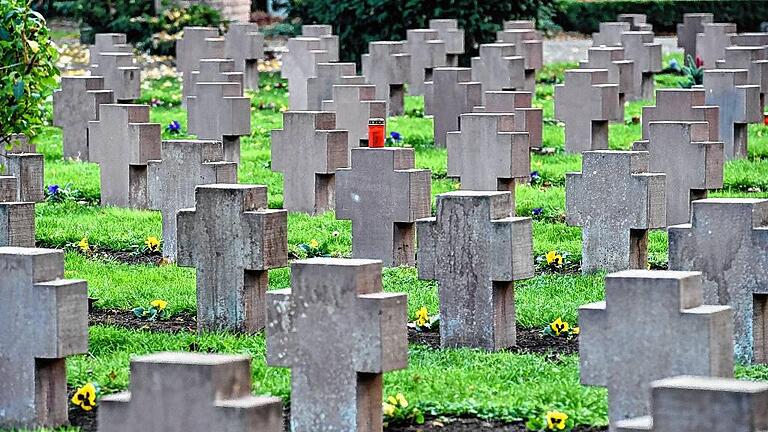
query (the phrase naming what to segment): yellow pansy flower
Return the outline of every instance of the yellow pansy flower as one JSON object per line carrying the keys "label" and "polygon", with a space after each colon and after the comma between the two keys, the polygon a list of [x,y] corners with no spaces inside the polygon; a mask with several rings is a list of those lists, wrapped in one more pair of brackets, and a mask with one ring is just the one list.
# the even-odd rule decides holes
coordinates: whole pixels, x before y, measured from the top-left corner
{"label": "yellow pansy flower", "polygon": [[396,400],[398,401],[400,407],[404,408],[408,407],[408,401],[407,401],[402,393],[398,393],[396,396]]}
{"label": "yellow pansy flower", "polygon": [[383,412],[384,416],[389,417],[393,416],[395,412],[396,408],[395,406],[389,403],[385,402],[382,404]]}
{"label": "yellow pansy flower", "polygon": [[145,244],[150,251],[159,251],[160,241],[157,237],[153,236],[150,236],[145,240]]}
{"label": "yellow pansy flower", "polygon": [[553,250],[554,251],[549,251],[546,255],[547,264],[551,264],[562,265],[563,261],[563,260],[562,256],[555,251]]}
{"label": "yellow pansy flower", "polygon": [[309,246],[314,249],[318,248],[319,246],[319,242],[317,240],[313,239],[309,242]]}
{"label": "yellow pansy flower", "polygon": [[564,413],[556,411],[551,411],[546,414],[547,424],[547,428],[550,430],[561,430],[565,429],[568,416]]}
{"label": "yellow pansy flower", "polygon": [[90,250],[90,246],[87,237],[83,237],[78,243],[78,248],[83,252],[89,252]]}
{"label": "yellow pansy flower", "polygon": [[153,300],[150,304],[150,306],[155,308],[161,311],[165,309],[167,307],[168,303],[169,302],[159,299],[155,299],[157,300]]}
{"label": "yellow pansy flower", "polygon": [[580,327],[572,327],[570,333],[576,335],[580,334]]}
{"label": "yellow pansy flower", "polygon": [[568,331],[570,327],[568,323],[563,321],[558,317],[557,319],[550,324],[550,327],[555,334],[555,335],[560,336],[561,333],[568,332]]}
{"label": "yellow pansy flower", "polygon": [[76,391],[71,400],[74,405],[78,406],[85,411],[91,411],[96,405],[96,386],[92,383],[88,383]]}
{"label": "yellow pansy flower", "polygon": [[428,311],[426,307],[423,306],[417,311],[416,316],[416,325],[420,327],[424,326],[428,323],[429,319]]}

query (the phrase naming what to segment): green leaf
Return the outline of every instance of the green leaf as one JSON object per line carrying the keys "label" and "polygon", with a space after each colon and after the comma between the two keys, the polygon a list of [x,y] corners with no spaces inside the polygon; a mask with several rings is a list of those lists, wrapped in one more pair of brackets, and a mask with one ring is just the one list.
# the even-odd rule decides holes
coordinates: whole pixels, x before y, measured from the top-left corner
{"label": "green leaf", "polygon": [[15,99],[17,100],[21,99],[24,94],[24,83],[23,79],[21,79],[15,83],[13,87],[13,94]]}
{"label": "green leaf", "polygon": [[143,318],[146,312],[144,308],[140,307],[137,307],[132,310],[135,316],[139,318]]}

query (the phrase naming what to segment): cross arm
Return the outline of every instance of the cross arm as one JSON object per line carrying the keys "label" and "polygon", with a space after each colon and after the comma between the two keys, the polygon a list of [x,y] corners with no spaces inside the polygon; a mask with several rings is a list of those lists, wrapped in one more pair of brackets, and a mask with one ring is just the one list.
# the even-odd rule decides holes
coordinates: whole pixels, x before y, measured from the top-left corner
{"label": "cross arm", "polygon": [[666,226],[666,194],[665,189],[666,175],[657,173],[640,173],[631,175],[635,182],[634,187],[635,195],[644,205],[644,211],[638,212],[632,228],[637,229],[643,229],[662,228]]}
{"label": "cross arm", "polygon": [[521,44],[524,51],[525,67],[527,69],[540,69],[543,65],[543,42],[540,40],[526,40]]}
{"label": "cross arm", "polygon": [[543,109],[539,108],[516,108],[515,113],[522,113],[522,115],[516,115],[516,120],[519,118],[522,121],[516,122],[516,130],[529,133],[529,143],[530,147],[538,148],[542,147],[543,113]]}
{"label": "cross arm", "polygon": [[399,293],[379,293],[360,295],[358,298],[357,321],[360,325],[355,331],[361,340],[355,345],[359,347],[356,369],[359,372],[376,374],[406,368],[408,359],[407,320],[407,295]]}
{"label": "cross arm", "polygon": [[177,265],[184,267],[194,267],[196,260],[195,248],[198,240],[197,235],[197,223],[198,219],[194,208],[182,209],[178,211],[177,216]]}
{"label": "cross arm", "polygon": [[532,232],[532,219],[525,217],[511,217],[503,219],[492,221],[493,233],[491,250],[495,252],[490,254],[492,261],[492,280],[497,281],[510,281],[531,278],[534,274]]}
{"label": "cross arm", "polygon": [[435,230],[437,225],[437,221],[435,217],[420,219],[416,221],[418,246],[417,259],[418,276],[420,279],[433,280],[437,278],[437,240]]}
{"label": "cross arm", "polygon": [[296,333],[293,320],[294,313],[291,298],[291,288],[286,289],[274,290],[266,293],[267,323],[265,328],[267,349],[266,356],[267,364],[271,366],[284,367],[292,367],[294,356],[293,350],[296,345],[295,337]]}
{"label": "cross arm", "polygon": [[287,211],[282,209],[265,209],[244,213],[244,234],[243,238],[251,240],[246,243],[246,264],[253,270],[267,270],[272,268],[288,266],[287,237]]}
{"label": "cross arm", "polygon": [[737,105],[744,110],[740,114],[740,115],[744,123],[759,123],[762,119],[762,110],[760,106],[760,85],[741,85],[735,87],[741,91],[740,96],[743,98],[744,102]]}
{"label": "cross arm", "polygon": [[401,175],[406,176],[407,180],[407,193],[408,195],[407,208],[399,207],[404,211],[398,212],[397,218],[396,222],[411,223],[419,219],[431,216],[431,171],[426,169],[408,169],[396,171]]}
{"label": "cross arm", "polygon": [[608,386],[609,375],[606,363],[613,360],[606,357],[607,345],[611,343],[607,333],[613,330],[607,327],[607,319],[606,302],[603,301],[580,306],[578,311],[579,325],[581,329],[579,340],[580,374],[581,383],[585,385],[602,386]]}
{"label": "cross arm", "polygon": [[[709,305],[702,305],[697,307],[683,310],[683,328],[703,328],[707,330],[698,334],[702,337],[701,343],[695,345],[710,352],[701,354],[710,359],[709,370],[695,374],[700,375],[720,377],[733,377],[734,341],[734,327],[733,312],[731,306]],[[713,343],[709,341],[722,341],[719,343]]]}
{"label": "cross arm", "polygon": [[40,325],[50,333],[47,337],[39,339],[46,342],[38,345],[39,352],[38,356],[44,358],[62,358],[70,355],[86,353],[88,349],[88,316],[87,283],[83,280],[56,279],[51,281],[37,283],[34,287],[39,298],[37,306],[39,309]]}
{"label": "cross arm", "polygon": [[583,226],[586,217],[583,213],[582,206],[589,201],[585,199],[590,193],[585,190],[583,176],[582,172],[570,172],[566,174],[566,223],[570,226]]}
{"label": "cross arm", "polygon": [[223,431],[260,431],[269,432],[283,430],[282,403],[281,398],[273,397],[247,396],[235,399],[216,402],[216,419],[215,424]]}

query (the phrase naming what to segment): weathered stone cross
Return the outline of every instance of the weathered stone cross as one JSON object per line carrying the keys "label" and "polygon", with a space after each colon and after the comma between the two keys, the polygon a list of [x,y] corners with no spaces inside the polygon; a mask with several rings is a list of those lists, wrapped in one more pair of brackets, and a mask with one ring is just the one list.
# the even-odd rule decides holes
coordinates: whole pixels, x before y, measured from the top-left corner
{"label": "weathered stone cross", "polygon": [[515,114],[515,131],[528,133],[531,148],[542,148],[543,110],[540,108],[532,107],[533,94],[529,92],[509,91],[493,91],[484,93],[484,106],[475,107],[474,112],[497,113],[511,113]]}
{"label": "weathered stone cross", "polygon": [[704,67],[708,69],[715,68],[718,61],[724,58],[726,48],[732,45],[731,37],[735,36],[737,30],[736,24],[730,23],[707,23],[703,25],[702,32],[698,33],[696,37],[696,54],[703,62]]}
{"label": "weathered stone cross", "polygon": [[[768,92],[768,47],[764,46],[733,46],[725,48],[725,55],[723,60],[718,61],[717,68],[734,69],[747,69],[747,76],[749,84],[760,85],[760,108],[765,106],[766,95]],[[768,41],[765,42],[768,46]]]}
{"label": "weathered stone cross", "polygon": [[92,74],[98,76],[102,76],[104,80],[104,88],[113,91],[115,100],[120,103],[129,103],[141,97],[141,68],[135,65],[134,58],[132,53],[111,52],[102,52],[99,56],[99,61],[98,65],[92,65]]}
{"label": "weathered stone cross", "polygon": [[12,176],[0,176],[0,246],[35,247],[35,207],[33,202],[18,202],[17,179]]}
{"label": "weathered stone cross", "polygon": [[217,28],[209,27],[184,27],[183,36],[176,44],[176,57],[177,69],[182,75],[182,103],[185,107],[187,103],[187,97],[191,95],[193,91],[193,72],[199,70],[200,59],[219,59],[224,58],[225,40],[219,36],[219,32]]}
{"label": "weathered stone cross", "polygon": [[483,91],[518,90],[525,89],[525,70],[523,57],[516,55],[515,45],[510,43],[480,44],[479,56],[471,59],[472,80],[481,83]]}
{"label": "weathered stone cross", "polygon": [[630,23],[619,21],[617,22],[603,22],[599,23],[599,31],[592,34],[592,40],[593,46],[622,46],[622,34],[630,31]]}
{"label": "weathered stone cross", "polygon": [[701,89],[658,89],[656,93],[656,106],[643,106],[641,123],[642,131],[642,139],[649,139],[649,123],[655,121],[684,121],[707,122],[709,126],[708,141],[719,141],[720,134],[719,125],[719,107],[715,105],[705,105],[705,91]]}
{"label": "weathered stone cross", "polygon": [[312,110],[316,111],[321,110],[322,102],[333,98],[333,86],[336,84],[364,84],[366,79],[362,76],[356,76],[356,67],[355,63],[318,63],[313,77],[308,78],[306,83],[307,101],[307,110]]}
{"label": "weathered stone cross", "polygon": [[634,66],[634,61],[624,59],[624,48],[613,46],[609,47],[605,46],[598,47],[592,47],[588,49],[588,60],[580,62],[580,68],[589,69],[606,69],[608,72],[608,81],[612,84],[618,84],[619,106],[616,118],[609,120],[624,123],[624,107],[627,96],[633,92]]}
{"label": "weathered stone cross", "polygon": [[234,71],[240,72],[244,72],[244,86],[248,89],[259,89],[259,83],[258,59],[264,58],[264,35],[258,31],[258,25],[254,23],[247,23],[235,22],[229,24],[229,28],[225,36],[225,46],[224,50],[226,58],[234,60]]}
{"label": "weathered stone cross", "polygon": [[89,161],[88,140],[88,122],[99,120],[99,105],[114,103],[114,93],[110,90],[104,89],[104,77],[90,76],[61,76],[61,89],[54,91],[53,97],[54,119],[54,125],[61,127],[63,134],[63,157]]}
{"label": "weathered stone cross", "polygon": [[301,37],[288,39],[287,46],[288,52],[284,53],[281,71],[282,78],[287,79],[289,88],[289,106],[291,110],[307,110],[308,106],[307,83],[308,79],[316,75],[316,64],[331,61],[331,53],[322,49],[324,45],[319,38]]}
{"label": "weathered stone cross", "polygon": [[504,24],[504,30],[497,32],[497,41],[501,43],[511,43],[515,45],[516,55],[524,57],[525,79],[523,89],[527,91],[535,91],[535,79],[536,73],[543,65],[543,44],[539,32],[531,28],[519,26],[520,21],[506,21]]}
{"label": "weathered stone cross", "polygon": [[196,86],[196,95],[188,97],[188,127],[189,133],[197,135],[200,140],[220,140],[224,143],[225,160],[240,163],[240,136],[250,135],[251,129],[250,98],[242,96],[242,88],[239,83],[229,82],[198,82]]}
{"label": "weathered stone cross", "polygon": [[387,101],[389,116],[403,115],[404,103],[404,86],[410,75],[410,56],[407,52],[405,42],[399,41],[380,41],[369,43],[369,53],[362,56],[362,71],[367,81],[376,86],[376,95],[379,99]]}
{"label": "weathered stone cross", "polygon": [[713,14],[709,13],[686,13],[683,17],[683,23],[677,23],[677,46],[684,49],[685,63],[687,63],[688,56],[695,57],[696,53],[697,34],[702,33],[704,24],[713,22]]}
{"label": "weathered stone cross", "polygon": [[747,129],[748,124],[762,121],[762,110],[760,106],[760,87],[756,85],[749,85],[747,71],[742,69],[711,69],[704,71],[704,78],[703,83],[706,96],[705,97],[706,104],[719,106],[719,117],[720,139],[724,142],[725,156],[727,160],[747,157],[748,134]]}
{"label": "weathered stone cross", "polygon": [[633,86],[629,100],[636,100],[641,99],[648,100],[652,100],[654,96],[654,74],[662,71],[662,53],[661,44],[654,41],[654,34],[651,32],[635,32],[632,31],[623,33],[621,38],[624,49],[626,59],[633,61],[633,78],[631,82]]}
{"label": "weathered stone cross", "polygon": [[16,201],[31,202],[43,202],[45,199],[44,186],[44,155],[37,153],[35,144],[30,143],[27,137],[21,134],[17,134],[12,136],[11,144],[10,148],[0,147],[0,164],[5,175],[13,176],[16,180]]}
{"label": "weathered stone cross", "polygon": [[446,147],[447,132],[459,130],[459,119],[461,114],[473,112],[474,107],[482,105],[482,83],[471,81],[471,68],[437,68],[433,74],[433,82],[427,86],[427,96],[425,96],[425,110],[434,116],[434,138],[436,147]]}
{"label": "weathered stone cross", "polygon": [[630,23],[630,31],[646,31],[653,32],[653,26],[647,23],[647,17],[645,14],[633,13],[626,14],[619,14],[617,17],[617,21]]}
{"label": "weathered stone cross", "polygon": [[370,119],[379,118],[384,120],[387,116],[387,103],[382,100],[375,100],[376,90],[375,85],[333,85],[333,100],[323,100],[322,110],[335,113],[337,128],[348,131],[348,148],[350,149],[368,145],[368,124]]}
{"label": "weathered stone cross", "polygon": [[460,55],[464,54],[465,48],[465,39],[464,30],[458,28],[458,21],[455,19],[431,19],[429,22],[429,28],[438,31],[438,37],[445,42],[446,50],[446,66],[456,67],[459,66],[458,61]]}
{"label": "weathered stone cross", "polygon": [[447,61],[445,41],[439,39],[439,31],[430,29],[411,29],[407,31],[407,51],[410,55],[410,76],[408,82],[408,90],[410,95],[425,95],[425,83],[433,80],[433,69],[440,67],[445,67]]}
{"label": "weathered stone cross", "polygon": [[220,82],[235,83],[239,85],[240,93],[236,96],[243,96],[242,88],[243,89],[245,77],[243,72],[239,72],[235,71],[235,61],[231,59],[200,59],[198,65],[198,70],[192,71],[190,85],[186,92],[186,97],[197,95],[197,83],[216,82]]}

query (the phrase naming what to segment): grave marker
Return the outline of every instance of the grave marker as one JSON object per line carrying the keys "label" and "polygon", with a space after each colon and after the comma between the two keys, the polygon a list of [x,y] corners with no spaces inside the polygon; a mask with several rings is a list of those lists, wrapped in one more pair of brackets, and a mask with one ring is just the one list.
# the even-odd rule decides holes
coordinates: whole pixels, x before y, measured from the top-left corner
{"label": "grave marker", "polygon": [[43,202],[45,198],[43,179],[44,179],[44,155],[37,153],[35,144],[30,143],[27,137],[18,133],[17,135],[12,135],[10,148],[0,147],[0,165],[5,175],[11,176],[16,179],[16,188],[17,193],[15,201],[34,202]]}
{"label": "grave marker", "polygon": [[403,115],[404,101],[404,86],[410,75],[410,56],[407,52],[405,42],[399,41],[381,41],[369,43],[369,53],[362,56],[362,71],[367,81],[376,86],[376,95],[378,99],[387,101],[389,116]]}
{"label": "grave marker", "polygon": [[482,83],[471,81],[471,68],[437,68],[434,72],[432,83],[428,85],[427,91],[428,97],[425,97],[425,109],[434,116],[434,136],[436,147],[446,147],[447,132],[459,130],[459,119],[461,114],[473,112],[474,107],[482,105]]}
{"label": "grave marker", "polygon": [[695,57],[697,50],[697,34],[702,33],[704,24],[713,22],[713,13],[685,13],[683,17],[683,23],[677,23],[677,46],[683,48],[685,59],[684,63],[688,63],[687,56]]}
{"label": "grave marker", "polygon": [[429,28],[438,31],[438,39],[445,41],[446,51],[446,61],[445,66],[458,67],[459,56],[465,53],[465,41],[464,30],[458,28],[458,21],[455,19],[430,19],[429,24]]}
{"label": "grave marker", "polygon": [[537,70],[543,66],[543,43],[539,32],[526,28],[512,28],[512,22],[506,22],[504,30],[497,32],[497,41],[501,43],[514,43],[516,55],[522,56],[524,60],[525,76],[525,84],[523,89],[531,92],[535,91],[535,77]]}
{"label": "grave marker", "polygon": [[617,117],[610,120],[624,123],[624,108],[627,95],[632,94],[634,87],[633,81],[634,77],[634,61],[624,59],[624,47],[612,47],[600,46],[588,48],[588,60],[580,62],[579,68],[590,69],[603,69],[607,70],[609,83],[618,85],[619,107],[616,113]]}
{"label": "grave marker", "polygon": [[291,110],[307,110],[308,106],[307,82],[311,77],[315,76],[317,63],[330,62],[332,57],[331,53],[322,49],[323,45],[319,38],[301,37],[289,39],[287,43],[287,52],[283,55],[281,71],[281,77],[288,80],[289,94],[289,106]]}
{"label": "grave marker", "polygon": [[630,13],[628,14],[619,14],[617,17],[617,21],[622,22],[626,22],[630,24],[630,31],[644,31],[653,32],[653,26],[647,23],[647,18],[645,14],[638,14]]}
{"label": "grave marker", "polygon": [[224,50],[226,58],[234,60],[234,71],[240,72],[244,72],[244,84],[245,88],[255,90],[259,88],[259,81],[258,60],[264,58],[264,35],[258,31],[258,25],[254,23],[250,23],[235,22],[229,24],[229,28],[225,36],[225,46]]}
{"label": "grave marker", "polygon": [[622,35],[625,33],[630,31],[630,23],[622,21],[617,22],[603,22],[599,23],[599,32],[593,33],[592,36],[592,40],[593,46],[622,46]]}
{"label": "grave marker", "polygon": [[323,101],[333,98],[333,86],[336,84],[365,84],[365,78],[361,76],[356,76],[356,67],[355,63],[317,63],[315,71],[315,75],[307,79],[307,110],[316,111],[321,110]]}
{"label": "grave marker", "polygon": [[184,27],[182,39],[178,40],[176,44],[176,57],[177,71],[182,74],[182,104],[186,107],[187,99],[193,86],[192,76],[194,71],[199,71],[200,59],[220,59],[225,58],[225,39],[219,36],[219,29],[211,27]]}
{"label": "grave marker", "polygon": [[732,45],[731,40],[736,33],[736,24],[730,23],[707,23],[703,25],[702,33],[697,34],[696,45],[696,54],[703,62],[704,68],[715,68],[718,61],[724,58],[726,48]]}
{"label": "grave marker", "polygon": [[89,54],[89,63],[92,65],[99,65],[100,54],[104,52],[108,52],[133,53],[133,47],[127,43],[127,35],[124,33],[98,33],[94,35],[94,45],[88,46]]}
{"label": "grave marker", "polygon": [[102,52],[99,56],[99,63],[96,65],[92,65],[92,75],[103,77],[104,83],[104,88],[113,91],[115,100],[119,103],[129,103],[141,97],[141,68],[135,65],[133,53],[109,52]]}
{"label": "grave marker", "polygon": [[387,115],[387,103],[382,100],[375,100],[376,90],[375,85],[333,85],[333,100],[323,101],[322,110],[335,113],[338,129],[348,130],[348,149],[368,146],[368,125],[370,120],[376,118],[385,119]]}
{"label": "grave marker", "polygon": [[61,76],[61,88],[54,91],[53,96],[53,109],[54,125],[62,128],[63,136],[63,158],[71,158],[89,162],[88,139],[88,121],[99,121],[99,105],[114,103],[114,93],[104,88],[104,78],[95,76]]}
{"label": "grave marker", "polygon": [[327,52],[328,54],[327,62],[339,62],[339,37],[333,34],[332,25],[302,25],[302,37],[309,37],[318,39],[320,43],[320,49]]}
{"label": "grave marker", "polygon": [[439,39],[439,31],[430,29],[412,29],[407,31],[407,41],[406,43],[407,51],[410,55],[410,76],[408,82],[408,90],[410,95],[425,95],[425,82],[433,81],[433,69],[440,67],[445,67],[447,63],[446,50],[446,45],[445,41]]}
{"label": "grave marker", "polygon": [[768,94],[768,47],[764,46],[733,46],[725,49],[725,56],[723,60],[718,61],[717,67],[727,69],[747,69],[747,83],[760,86],[760,98],[759,107],[765,107],[766,92]]}
{"label": "grave marker", "polygon": [[481,83],[483,91],[518,90],[523,90],[526,86],[526,77],[523,57],[516,55],[516,49],[514,44],[505,43],[481,44],[479,50],[480,56],[471,58],[471,73],[473,81]]}
{"label": "grave marker", "polygon": [[225,82],[201,82],[196,85],[196,95],[188,97],[188,131],[203,140],[220,140],[224,143],[225,161],[240,163],[240,136],[251,135],[250,98],[242,96],[242,88],[239,83]]}
{"label": "grave marker", "polygon": [[196,88],[198,83],[215,82],[220,82],[235,83],[239,85],[240,92],[235,96],[243,96],[243,89],[245,77],[243,72],[235,72],[235,61],[232,59],[200,59],[198,65],[198,70],[192,71],[190,86],[186,92],[186,97],[193,96],[197,94]]}
{"label": "grave marker", "polygon": [[539,108],[532,107],[533,94],[529,92],[509,91],[493,91],[484,93],[484,105],[475,107],[474,112],[497,113],[513,113],[515,116],[515,131],[528,133],[531,148],[542,148],[543,110]]}
{"label": "grave marker", "polygon": [[719,105],[719,134],[724,144],[726,160],[742,158],[747,157],[747,147],[748,141],[747,124],[762,121],[760,102],[760,87],[755,85],[748,85],[748,76],[746,70],[718,69],[704,70],[704,78],[703,85],[706,93],[705,100],[707,105]]}
{"label": "grave marker", "polygon": [[265,294],[268,287],[268,269],[287,266],[287,211],[267,209],[267,186],[228,184],[210,184],[197,186],[195,193],[196,208],[180,210],[177,215],[178,266],[197,267],[197,318],[198,332],[226,330],[240,332],[253,333],[265,328]]}
{"label": "grave marker", "polygon": [[30,202],[18,202],[17,179],[11,176],[0,176],[0,246],[35,247],[35,212],[34,203]]}
{"label": "grave marker", "polygon": [[632,81],[633,87],[632,91],[630,95],[630,100],[644,99],[645,100],[652,100],[654,95],[654,74],[662,71],[662,55],[661,44],[654,42],[654,36],[652,32],[624,32],[621,39],[624,49],[626,59],[633,61],[633,77]]}
{"label": "grave marker", "polygon": [[715,105],[705,105],[705,91],[699,88],[691,89],[656,89],[656,106],[643,106],[641,123],[642,131],[642,139],[649,139],[649,123],[653,121],[684,121],[707,122],[709,126],[709,132],[707,141],[719,141],[720,136],[719,123],[719,107]]}

